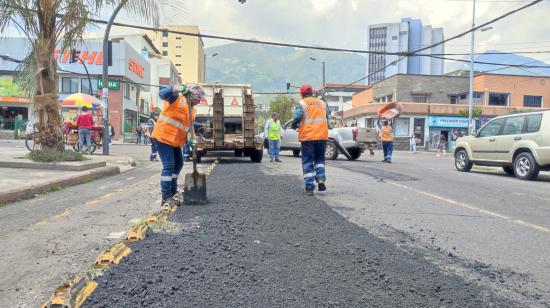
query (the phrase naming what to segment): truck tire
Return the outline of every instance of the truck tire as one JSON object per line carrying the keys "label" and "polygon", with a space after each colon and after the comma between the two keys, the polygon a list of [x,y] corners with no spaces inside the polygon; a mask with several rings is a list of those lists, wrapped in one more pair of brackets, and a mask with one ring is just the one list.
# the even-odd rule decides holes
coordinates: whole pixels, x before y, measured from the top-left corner
{"label": "truck tire", "polygon": [[295,157],[300,157],[300,154],[301,150],[292,150],[294,158]]}
{"label": "truck tire", "polygon": [[540,171],[540,168],[531,152],[522,152],[515,157],[514,164],[514,172],[516,177],[522,180],[534,180],[537,178]]}
{"label": "truck tire", "polygon": [[473,164],[469,159],[467,152],[463,149],[460,150],[455,153],[455,167],[458,171],[463,172],[468,172],[472,169],[473,165]]}
{"label": "truck tire", "polygon": [[328,160],[336,160],[339,154],[338,150],[336,146],[333,142],[329,141],[328,141],[326,146],[325,159]]}
{"label": "truck tire", "polygon": [[263,149],[259,149],[261,150],[253,150],[250,156],[251,161],[256,163],[260,163],[262,161],[263,155]]}
{"label": "truck tire", "polygon": [[349,149],[348,150],[349,153],[351,157],[350,161],[351,160],[356,160],[361,156],[362,152],[360,148],[351,148]]}
{"label": "truck tire", "polygon": [[234,150],[234,153],[235,157],[242,157],[243,155],[243,150],[241,149],[238,149]]}

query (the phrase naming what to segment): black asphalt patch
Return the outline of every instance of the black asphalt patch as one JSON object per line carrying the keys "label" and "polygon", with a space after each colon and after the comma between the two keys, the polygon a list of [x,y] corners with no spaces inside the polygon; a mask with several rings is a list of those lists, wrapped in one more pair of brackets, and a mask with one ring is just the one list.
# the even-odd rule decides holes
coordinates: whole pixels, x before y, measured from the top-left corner
{"label": "black asphalt patch", "polygon": [[109,270],[98,279],[99,286],[85,304],[94,307],[491,307],[514,306],[491,292],[452,274],[446,273],[427,261],[420,252],[406,252],[349,222],[318,199],[304,195],[299,177],[263,175],[258,164],[222,164],[217,167],[208,179],[209,206],[181,207],[170,219],[183,225],[183,232],[177,234],[155,233],[143,241],[130,245],[134,252],[119,265]]}
{"label": "black asphalt patch", "polygon": [[371,177],[378,180],[389,180],[398,182],[401,181],[416,181],[419,179],[414,177],[404,174],[383,170],[377,168],[373,168],[362,166],[358,164],[352,167],[351,166],[337,163],[338,164],[334,164],[335,167],[354,172],[363,174]]}

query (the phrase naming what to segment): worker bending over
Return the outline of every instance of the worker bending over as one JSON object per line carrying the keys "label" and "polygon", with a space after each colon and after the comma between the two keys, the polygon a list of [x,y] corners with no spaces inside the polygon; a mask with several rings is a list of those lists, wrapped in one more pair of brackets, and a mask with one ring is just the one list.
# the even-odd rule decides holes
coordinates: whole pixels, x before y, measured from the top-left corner
{"label": "worker bending over", "polygon": [[194,119],[189,119],[188,99],[193,107],[198,104],[205,98],[205,91],[198,85],[190,84],[164,88],[159,91],[159,97],[165,101],[164,108],[159,116],[153,132],[152,137],[157,143],[157,148],[162,164],[161,182],[160,182],[162,197],[162,205],[172,206],[177,205],[181,202],[181,197],[177,196],[177,183],[178,177],[183,165],[182,147],[187,141],[187,134],[192,124]]}

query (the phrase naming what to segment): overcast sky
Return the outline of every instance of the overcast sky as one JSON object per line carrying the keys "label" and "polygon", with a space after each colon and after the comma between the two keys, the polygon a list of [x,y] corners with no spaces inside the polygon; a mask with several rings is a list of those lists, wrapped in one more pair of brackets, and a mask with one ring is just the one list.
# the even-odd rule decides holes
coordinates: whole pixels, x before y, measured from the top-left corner
{"label": "overcast sky", "polygon": [[[163,6],[169,8],[163,16],[166,20],[188,24],[197,24],[203,33],[316,45],[360,49],[366,49],[367,26],[371,24],[391,22],[397,22],[403,17],[420,18],[425,25],[443,28],[446,38],[470,28],[472,13],[472,0],[268,0],[248,0],[242,5],[236,0],[160,0]],[[493,24],[493,29],[485,32],[478,32],[476,40],[476,51],[495,49],[506,51],[531,50],[550,50],[550,1],[546,0],[541,3]],[[476,24],[482,23],[529,2],[524,0],[477,0]],[[468,36],[446,44],[446,52],[469,52],[470,37]],[[205,40],[206,47],[228,43],[220,40]],[[540,59],[550,61],[550,53],[536,56]],[[125,20],[132,21],[131,17],[123,16]]]}

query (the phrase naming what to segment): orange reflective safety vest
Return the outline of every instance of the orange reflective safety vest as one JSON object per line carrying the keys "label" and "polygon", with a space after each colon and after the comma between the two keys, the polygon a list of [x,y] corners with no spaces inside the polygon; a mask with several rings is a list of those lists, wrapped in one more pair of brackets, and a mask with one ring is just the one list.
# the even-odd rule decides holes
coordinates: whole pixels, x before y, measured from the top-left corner
{"label": "orange reflective safety vest", "polygon": [[386,142],[392,142],[393,140],[393,130],[390,125],[385,125],[381,127],[380,136],[380,140]]}
{"label": "orange reflective safety vest", "polygon": [[[189,114],[187,101],[185,97],[179,96],[175,102],[171,104],[165,102],[163,111],[161,113],[156,124],[151,138],[174,147],[183,147],[187,140],[187,134],[189,131],[193,121],[189,121]],[[193,119],[195,115],[192,109]]]}
{"label": "orange reflective safety vest", "polygon": [[326,103],[319,99],[314,97],[307,97],[300,101],[300,106],[303,113],[301,122],[298,131],[298,137],[299,141],[317,141],[328,140],[328,125],[326,111]]}

